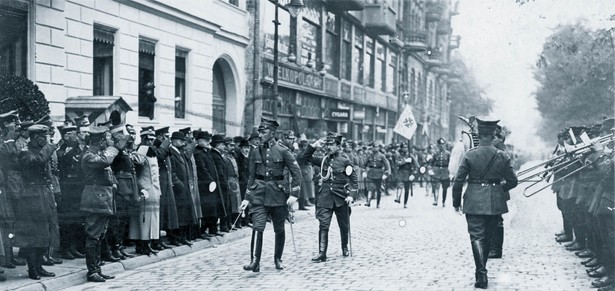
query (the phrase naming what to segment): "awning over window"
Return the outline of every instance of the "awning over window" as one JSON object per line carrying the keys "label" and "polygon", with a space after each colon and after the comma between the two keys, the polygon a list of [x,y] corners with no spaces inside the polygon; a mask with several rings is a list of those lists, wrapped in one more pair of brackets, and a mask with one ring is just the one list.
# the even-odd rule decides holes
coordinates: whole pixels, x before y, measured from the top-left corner
{"label": "awning over window", "polygon": [[148,54],[155,55],[155,42],[148,40],[144,39],[140,39],[139,42],[139,52],[147,53]]}
{"label": "awning over window", "polygon": [[103,27],[98,26],[94,26],[94,40],[97,41],[113,45],[114,43],[114,30]]}

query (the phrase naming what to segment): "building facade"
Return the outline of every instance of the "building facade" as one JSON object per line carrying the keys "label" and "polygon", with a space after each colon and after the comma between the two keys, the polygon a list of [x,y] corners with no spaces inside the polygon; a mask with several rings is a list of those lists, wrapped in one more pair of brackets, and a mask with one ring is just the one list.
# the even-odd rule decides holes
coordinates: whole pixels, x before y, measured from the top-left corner
{"label": "building facade", "polygon": [[[403,138],[392,132],[400,111],[407,105],[412,106],[419,128],[412,142],[424,146],[442,136],[448,137],[448,112],[447,65],[450,51],[459,45],[450,45],[451,36],[450,17],[455,14],[449,1],[342,0],[331,1],[304,0],[305,8],[294,18],[286,8],[289,0],[248,1],[254,39],[253,48],[254,62],[247,72],[253,76],[247,95],[251,100],[246,108],[246,131],[258,123],[259,115],[272,115],[272,106],[278,106],[278,118],[283,129],[293,129],[310,137],[320,135],[325,131],[338,131],[353,139],[362,140],[380,140],[386,143]],[[278,5],[278,19],[279,63],[278,78],[279,96],[277,102],[273,100],[273,55],[276,1]]]}
{"label": "building facade", "polygon": [[[246,83],[246,49],[249,43],[248,11],[236,1],[141,0],[0,0],[1,57],[0,74],[12,74],[24,76],[36,83],[49,101],[53,120],[61,123],[69,112],[65,108],[68,101],[76,97],[96,103],[108,96],[119,96],[133,109],[125,114],[125,122],[136,125],[170,126],[174,129],[190,126],[238,135],[242,130],[242,112],[245,105]],[[153,87],[153,99],[144,92]],[[111,118],[103,115],[98,121]],[[71,112],[77,114],[89,112]]]}

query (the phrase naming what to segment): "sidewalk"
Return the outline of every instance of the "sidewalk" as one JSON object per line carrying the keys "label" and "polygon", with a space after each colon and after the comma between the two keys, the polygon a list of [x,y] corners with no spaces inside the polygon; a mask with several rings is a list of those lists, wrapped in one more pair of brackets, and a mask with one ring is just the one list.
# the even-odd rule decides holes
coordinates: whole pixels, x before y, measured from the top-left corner
{"label": "sidewalk", "polygon": [[[18,266],[14,269],[0,268],[6,272],[2,275],[8,279],[4,282],[0,282],[0,290],[17,290],[21,291],[40,290],[57,290],[80,284],[87,282],[86,278],[87,270],[85,263],[85,259],[77,259],[73,260],[63,260],[62,264],[51,266],[44,266],[45,270],[56,273],[56,277],[44,277],[40,280],[35,281],[28,278],[26,266]],[[168,259],[193,253],[204,249],[217,247],[219,245],[238,240],[251,235],[251,228],[245,227],[241,229],[235,230],[221,237],[212,238],[210,241],[202,239],[194,241],[192,246],[181,246],[161,251],[156,255],[147,256],[143,255],[113,263],[106,262],[102,268],[103,274],[116,275],[125,271]],[[307,211],[295,211],[295,221],[299,222],[313,217],[314,208],[312,207]],[[128,253],[134,254],[134,247],[127,247]]]}

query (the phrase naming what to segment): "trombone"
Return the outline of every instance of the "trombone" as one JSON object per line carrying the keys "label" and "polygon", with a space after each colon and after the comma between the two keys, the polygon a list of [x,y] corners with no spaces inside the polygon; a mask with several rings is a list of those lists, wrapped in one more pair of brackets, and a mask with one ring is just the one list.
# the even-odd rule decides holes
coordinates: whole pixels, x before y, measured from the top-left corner
{"label": "trombone", "polygon": [[[530,197],[543,190],[553,185],[558,182],[563,180],[575,174],[588,167],[592,165],[598,161],[604,158],[606,156],[602,156],[597,159],[586,164],[572,171],[566,175],[556,180],[529,194],[525,193],[527,189],[527,187],[524,191],[523,195],[526,197]],[[574,160],[578,162],[579,159]]]}
{"label": "trombone", "polygon": [[572,147],[572,149],[566,149],[566,152],[529,168],[519,172],[517,174],[518,177],[522,176],[528,173],[545,165],[547,165],[569,155],[581,155],[586,153],[590,151],[590,147],[595,144],[606,143],[612,141],[614,136],[613,134],[608,134],[610,135],[601,136],[590,140],[589,142],[580,144]]}
{"label": "trombone", "polygon": [[[526,177],[524,177],[518,181],[519,183],[526,182],[530,181],[531,178],[544,174],[543,178],[538,181],[542,181],[547,174],[552,171],[559,172],[561,169],[566,168],[570,165],[578,161],[579,161],[580,158],[575,158],[573,159],[567,160],[559,162],[552,166],[546,168],[540,171],[534,173]],[[517,178],[520,178],[519,174]]]}

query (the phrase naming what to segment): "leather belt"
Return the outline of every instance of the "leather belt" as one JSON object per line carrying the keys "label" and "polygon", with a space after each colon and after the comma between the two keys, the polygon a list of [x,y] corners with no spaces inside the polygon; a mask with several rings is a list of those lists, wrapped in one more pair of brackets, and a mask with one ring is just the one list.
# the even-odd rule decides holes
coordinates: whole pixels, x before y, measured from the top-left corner
{"label": "leather belt", "polygon": [[256,174],[255,177],[255,179],[260,180],[269,181],[273,181],[284,180],[284,176],[283,175],[273,176],[265,176]]}
{"label": "leather belt", "polygon": [[501,180],[468,180],[468,183],[473,184],[479,184],[482,186],[493,186],[500,185]]}

